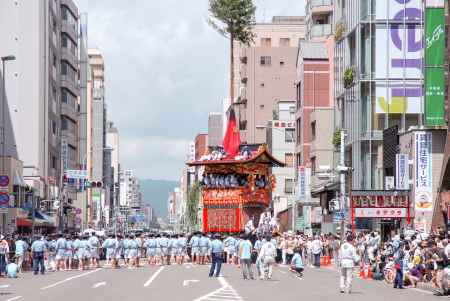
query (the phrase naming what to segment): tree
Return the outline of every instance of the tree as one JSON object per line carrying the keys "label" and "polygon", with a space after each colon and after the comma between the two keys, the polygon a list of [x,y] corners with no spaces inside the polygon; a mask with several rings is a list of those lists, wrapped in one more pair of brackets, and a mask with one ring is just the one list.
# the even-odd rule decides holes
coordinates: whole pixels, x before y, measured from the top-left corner
{"label": "tree", "polygon": [[209,0],[210,7],[209,10],[210,14],[209,23],[212,27],[222,35],[230,39],[230,97],[232,104],[234,101],[234,53],[233,42],[236,41],[248,46],[253,40],[255,35],[252,30],[252,26],[255,21],[255,12],[256,8],[253,4],[253,0]]}
{"label": "tree", "polygon": [[189,223],[190,226],[195,228],[197,224],[198,220],[197,219],[198,210],[200,195],[200,186],[197,181],[192,187],[190,191],[188,196],[187,211],[187,215]]}

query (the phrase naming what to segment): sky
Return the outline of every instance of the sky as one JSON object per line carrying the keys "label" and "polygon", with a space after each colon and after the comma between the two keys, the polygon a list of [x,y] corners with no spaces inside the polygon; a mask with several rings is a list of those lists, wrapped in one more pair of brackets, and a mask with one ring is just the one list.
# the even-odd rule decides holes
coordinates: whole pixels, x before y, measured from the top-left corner
{"label": "sky", "polygon": [[[145,179],[179,180],[186,158],[189,141],[193,140],[197,133],[207,133],[208,112],[221,111],[221,100],[227,96],[228,60],[228,41],[207,25],[208,13],[208,0],[74,0],[80,11],[88,13],[88,47],[98,49],[104,54],[106,80],[105,91],[108,114],[108,120],[114,122],[120,133],[120,159],[123,169],[132,169],[138,177]],[[304,0],[253,0],[257,8],[256,17],[258,22],[269,21],[273,15],[304,15]]]}

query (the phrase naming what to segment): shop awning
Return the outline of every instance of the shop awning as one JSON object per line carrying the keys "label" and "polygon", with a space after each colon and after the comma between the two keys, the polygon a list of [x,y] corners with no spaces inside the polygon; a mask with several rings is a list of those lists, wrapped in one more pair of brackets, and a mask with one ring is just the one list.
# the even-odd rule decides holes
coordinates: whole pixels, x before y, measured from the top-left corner
{"label": "shop awning", "polygon": [[44,225],[53,227],[54,225],[55,227],[55,221],[54,217],[52,217],[40,211],[35,211],[35,224],[40,225]]}

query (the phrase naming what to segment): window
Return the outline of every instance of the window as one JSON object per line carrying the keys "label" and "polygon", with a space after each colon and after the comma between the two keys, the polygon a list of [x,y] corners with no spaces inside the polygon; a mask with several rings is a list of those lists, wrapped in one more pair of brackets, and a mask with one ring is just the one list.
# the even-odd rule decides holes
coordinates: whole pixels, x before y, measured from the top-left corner
{"label": "window", "polygon": [[271,64],[271,56],[261,56],[260,59],[260,65],[263,66],[270,66]]}
{"label": "window", "polygon": [[311,174],[314,175],[315,175],[316,169],[316,157],[312,157],[311,160]]}
{"label": "window", "polygon": [[271,47],[271,38],[261,38],[261,47]]}
{"label": "window", "polygon": [[285,62],[284,61],[280,61],[280,66],[284,66],[285,64]]}
{"label": "window", "polygon": [[53,54],[53,67],[57,68],[56,67],[57,63],[57,58],[55,54]]}
{"label": "window", "polygon": [[57,168],[57,158],[54,156],[53,155],[51,160],[52,164],[52,168],[55,169]]}
{"label": "window", "polygon": [[265,106],[264,105],[260,105],[259,107],[260,109],[264,109]]}
{"label": "window", "polygon": [[287,194],[293,194],[294,190],[294,183],[293,179],[285,179],[285,187],[284,192]]}
{"label": "window", "polygon": [[297,140],[300,144],[302,141],[302,136],[301,138],[302,130],[302,122],[301,118],[298,118],[296,122],[297,136]]}
{"label": "window", "polygon": [[312,121],[314,122],[311,122],[311,139],[314,140],[316,139],[316,121]]}
{"label": "window", "polygon": [[297,109],[300,109],[302,105],[302,99],[301,101],[302,91],[301,92],[302,87],[301,82],[299,82],[296,87],[297,88],[296,95],[297,105]]}
{"label": "window", "polygon": [[68,130],[69,126],[68,121],[67,119],[63,117],[61,120],[61,129],[64,130]]}
{"label": "window", "polygon": [[279,45],[280,43],[280,47],[289,47],[290,45],[290,38],[280,38]]}
{"label": "window", "polygon": [[286,130],[285,128],[285,141],[286,143],[290,143],[294,142],[295,138],[294,138],[295,133],[295,129],[291,128],[287,128]]}
{"label": "window", "polygon": [[286,167],[293,167],[294,165],[294,155],[291,153],[285,153],[285,161]]}
{"label": "window", "polygon": [[52,131],[53,135],[56,135],[57,133],[57,126],[56,121],[52,120],[51,122],[52,126]]}

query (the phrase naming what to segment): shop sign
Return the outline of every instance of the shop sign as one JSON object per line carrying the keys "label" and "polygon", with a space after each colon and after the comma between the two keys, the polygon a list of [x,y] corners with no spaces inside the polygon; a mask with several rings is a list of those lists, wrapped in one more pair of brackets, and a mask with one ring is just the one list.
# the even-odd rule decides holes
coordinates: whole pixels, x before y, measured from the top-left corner
{"label": "shop sign", "polygon": [[0,175],[0,187],[8,187],[10,182],[9,176],[7,175]]}
{"label": "shop sign", "polygon": [[378,196],[352,196],[351,200],[353,208],[408,208],[409,199],[407,195],[389,196],[380,195]]}
{"label": "shop sign", "polygon": [[395,177],[396,183],[395,188],[398,190],[408,190],[409,188],[409,171],[408,158],[408,154],[396,154],[396,179]]}
{"label": "shop sign", "polygon": [[414,189],[415,193],[415,197],[414,201],[415,205],[415,210],[421,212],[431,212],[433,208],[432,189],[432,154],[431,150],[432,144],[432,132],[415,132],[415,185]]}
{"label": "shop sign", "polygon": [[65,173],[66,177],[70,179],[87,179],[88,177],[88,175],[87,170],[66,170]]}
{"label": "shop sign", "polygon": [[354,215],[355,217],[360,218],[364,218],[362,217],[369,218],[403,218],[407,217],[407,208],[355,208]]}
{"label": "shop sign", "polygon": [[311,197],[311,190],[310,186],[311,180],[311,168],[300,166],[298,172],[298,198],[302,201],[308,201]]}

